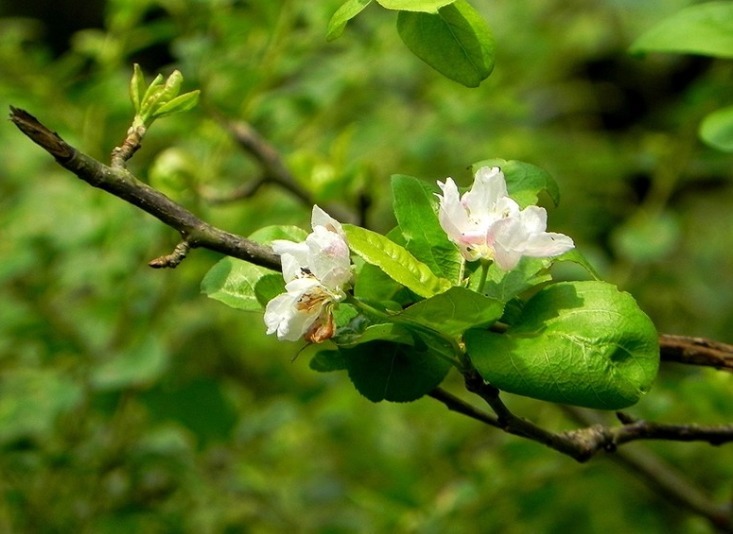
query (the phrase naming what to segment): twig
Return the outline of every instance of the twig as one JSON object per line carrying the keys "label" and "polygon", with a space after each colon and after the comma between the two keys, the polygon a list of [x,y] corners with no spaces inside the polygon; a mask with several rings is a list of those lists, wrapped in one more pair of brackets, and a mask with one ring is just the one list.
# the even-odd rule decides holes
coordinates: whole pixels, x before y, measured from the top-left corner
{"label": "twig", "polygon": [[[296,179],[288,169],[276,148],[268,142],[248,123],[244,121],[233,121],[222,119],[222,124],[242,148],[248,153],[259,163],[263,170],[263,181],[274,183],[288,191],[308,206],[315,204],[313,196],[304,188],[299,185]],[[336,205],[327,205],[326,209],[333,217],[342,222],[356,222],[353,214]]]}
{"label": "twig", "polygon": [[105,165],[70,146],[57,134],[46,127],[30,114],[23,110],[11,107],[10,119],[23,133],[53,156],[60,165],[91,185],[104,190],[147,212],[180,233],[184,241],[192,248],[205,248],[262,266],[280,270],[280,259],[271,249],[237,235],[219,229],[201,220],[157,190],[138,180],[125,168],[114,168]]}
{"label": "twig", "polygon": [[660,338],[660,355],[662,360],[700,366],[707,366],[726,371],[733,372],[733,345],[710,340],[704,338],[662,334]]}
{"label": "twig", "polygon": [[214,192],[208,188],[206,189],[200,189],[199,192],[203,199],[212,204],[222,204],[253,197],[266,182],[266,178],[260,177],[244,184],[230,192],[225,194]]}
{"label": "twig", "polygon": [[175,268],[185,259],[190,249],[190,245],[185,240],[177,245],[171,254],[165,255],[150,261],[148,265],[153,268]]}
{"label": "twig", "polygon": [[443,389],[438,387],[427,394],[442,403],[450,410],[494,427],[501,428],[498,419],[490,414],[483,412]]}
{"label": "twig", "polygon": [[[641,479],[647,485],[670,501],[685,507],[689,510],[706,518],[721,532],[733,532],[733,510],[728,506],[718,505],[691,481],[687,479],[678,471],[651,453],[638,448],[624,448],[607,457]],[[575,407],[564,406],[563,411],[571,418],[580,424],[587,425],[591,428],[601,427],[599,420],[586,411]]]}

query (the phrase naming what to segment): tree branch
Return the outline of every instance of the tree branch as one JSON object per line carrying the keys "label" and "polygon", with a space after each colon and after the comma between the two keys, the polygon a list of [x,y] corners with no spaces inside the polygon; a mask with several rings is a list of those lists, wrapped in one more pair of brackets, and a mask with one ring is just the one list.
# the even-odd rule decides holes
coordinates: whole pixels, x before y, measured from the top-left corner
{"label": "tree branch", "polygon": [[[78,151],[28,113],[20,109],[11,107],[10,119],[23,133],[53,156],[59,164],[93,186],[104,190],[147,212],[180,233],[183,240],[172,253],[153,260],[151,267],[175,267],[186,255],[190,248],[202,247],[276,270],[280,269],[279,257],[268,248],[236,235],[219,229],[203,221],[158,191],[136,179],[123,165],[107,166]],[[581,462],[586,461],[601,451],[614,451],[622,444],[640,440],[701,441],[716,445],[733,442],[733,425],[704,426],[700,425],[671,425],[624,419],[619,427],[608,427],[598,424],[563,433],[553,433],[513,414],[503,402],[498,389],[486,383],[474,369],[463,375],[467,390],[481,397],[495,412],[495,417],[479,410],[439,388],[432,391],[430,396],[441,402],[449,409],[515,435],[541,443]],[[663,335],[659,338],[663,360],[733,370],[733,346],[700,338]],[[279,176],[277,182],[290,183],[278,154],[252,130],[248,130],[240,124],[236,131],[241,140],[262,163],[266,171]]]}
{"label": "tree branch", "polygon": [[[221,118],[220,121],[237,143],[259,163],[263,171],[262,181],[274,183],[288,191],[305,204],[311,206],[316,203],[309,191],[299,185],[296,179],[288,169],[276,148],[265,139],[248,123],[244,121],[232,121]],[[352,223],[356,222],[354,215],[338,206],[334,205],[326,205],[326,211],[339,221]],[[234,193],[235,198],[242,198],[242,194],[247,194],[251,187],[244,187]]]}
{"label": "tree branch", "polygon": [[733,345],[723,343],[702,338],[664,334],[660,336],[660,355],[662,360],[700,366],[706,366],[726,371],[733,372]]}
{"label": "tree branch", "polygon": [[[128,171],[120,166],[113,168],[103,164],[70,146],[57,134],[46,127],[33,116],[25,111],[11,106],[10,120],[27,136],[54,157],[59,164],[92,186],[102,189],[143,210],[179,232],[187,246],[193,248],[202,247],[262,266],[280,270],[280,259],[271,249],[237,235],[219,229],[201,220],[157,190],[138,180]],[[174,262],[169,262],[162,266],[175,267]]]}
{"label": "tree branch", "polygon": [[[723,506],[715,504],[710,496],[700,489],[680,472],[664,462],[654,454],[639,448],[624,448],[608,456],[610,460],[620,465],[639,478],[653,490],[672,502],[680,505],[694,513],[702,516],[709,520],[720,532],[733,532],[733,512],[729,506]],[[593,416],[586,410],[574,407],[564,406],[563,411],[572,419],[581,424],[587,425],[591,428],[602,428],[599,419]]]}

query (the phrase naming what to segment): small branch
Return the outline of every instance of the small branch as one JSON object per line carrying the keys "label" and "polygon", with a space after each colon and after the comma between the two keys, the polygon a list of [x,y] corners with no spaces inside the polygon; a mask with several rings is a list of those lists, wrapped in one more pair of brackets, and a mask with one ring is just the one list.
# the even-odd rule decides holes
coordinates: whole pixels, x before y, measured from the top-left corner
{"label": "small branch", "polygon": [[704,338],[662,334],[660,338],[660,356],[663,361],[683,363],[683,364],[712,367],[721,370],[733,372],[733,345],[710,340]]}
{"label": "small branch", "polygon": [[463,374],[467,390],[476,394],[485,400],[495,412],[498,418],[498,427],[508,433],[529,439],[545,445],[582,462],[588,460],[596,451],[587,449],[583,441],[577,437],[564,434],[557,434],[546,430],[522,418],[515,416],[500,399],[498,389],[486,383],[483,379],[474,369]]}
{"label": "small branch", "polygon": [[203,199],[212,204],[222,204],[250,198],[254,196],[257,192],[267,181],[263,178],[257,178],[246,183],[230,192],[225,194],[221,194],[208,189],[200,189],[199,192]]}
{"label": "small branch", "polygon": [[[671,466],[661,461],[656,455],[638,448],[625,448],[609,455],[609,459],[622,466],[667,499],[686,508],[692,512],[706,518],[721,532],[733,532],[733,513],[729,506],[718,505],[692,482]],[[598,419],[585,410],[573,407],[564,406],[563,411],[571,418],[580,424],[587,425],[591,428],[602,428]],[[631,425],[640,424],[636,422]]]}
{"label": "small branch", "polygon": [[280,259],[271,249],[237,235],[219,229],[201,220],[157,190],[138,180],[126,169],[107,166],[68,145],[60,136],[46,127],[26,111],[11,106],[10,119],[24,134],[54,157],[59,164],[92,186],[102,189],[152,215],[181,234],[183,240],[192,248],[205,248],[272,269],[280,270]]}
{"label": "small branch", "polygon": [[[265,182],[275,183],[292,194],[306,205],[311,206],[315,204],[315,200],[307,190],[299,185],[296,179],[287,168],[276,148],[265,140],[249,123],[242,121],[232,121],[221,119],[222,124],[242,148],[248,153],[259,163],[263,170]],[[335,205],[327,205],[326,210],[333,217],[342,222],[356,222],[353,214]]]}
{"label": "small branch", "polygon": [[128,130],[126,138],[120,146],[114,148],[111,154],[111,166],[114,168],[126,168],[126,162],[131,159],[135,152],[141,148],[141,142],[146,132],[145,126],[139,125],[141,126],[131,126]]}
{"label": "small branch", "polygon": [[427,394],[429,396],[444,404],[448,410],[456,412],[491,426],[501,428],[498,419],[491,415],[481,411],[450,393],[438,387]]}

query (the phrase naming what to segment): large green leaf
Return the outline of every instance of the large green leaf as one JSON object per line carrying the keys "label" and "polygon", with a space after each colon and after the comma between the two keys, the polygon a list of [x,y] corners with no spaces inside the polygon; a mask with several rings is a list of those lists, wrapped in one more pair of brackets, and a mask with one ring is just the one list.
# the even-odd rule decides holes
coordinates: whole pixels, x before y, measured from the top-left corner
{"label": "large green leaf", "polygon": [[327,29],[327,40],[331,41],[341,36],[348,22],[356,16],[370,4],[373,0],[347,0],[334,14],[330,20]]}
{"label": "large green leaf", "polygon": [[471,360],[483,378],[502,390],[553,402],[605,409],[620,409],[636,403],[650,388],[658,370],[659,354],[657,333],[650,319],[641,311],[632,297],[603,282],[588,281],[558,283],[542,290],[526,303],[517,322],[503,334],[480,330],[469,330],[464,337]]}
{"label": "large green leaf", "polygon": [[489,27],[479,14],[464,0],[459,0],[442,8],[435,14],[420,12],[400,11],[397,24],[398,32],[403,41],[413,53],[443,75],[468,87],[476,87],[489,76],[494,67],[494,41]]}
{"label": "large green leaf", "polygon": [[434,273],[458,283],[463,262],[459,250],[448,238],[446,233],[442,228],[436,213],[437,207],[437,198],[434,193],[439,192],[437,186],[432,186],[416,178],[403,175],[394,175],[392,179],[393,205],[396,217],[402,234],[407,241],[406,248],[418,259],[430,267]]}
{"label": "large green leaf", "polygon": [[631,47],[631,52],[656,52],[689,53],[706,55],[725,58],[733,58],[733,2],[723,1],[703,3],[683,9],[654,26],[635,41]]}
{"label": "large green leaf", "polygon": [[255,288],[262,277],[273,275],[272,271],[232,257],[225,257],[212,267],[205,276],[201,283],[201,291],[211,298],[219,301],[233,308],[250,311],[262,311],[262,306],[257,297]]}
{"label": "large green leaf", "polygon": [[[235,258],[225,257],[212,267],[207,273],[201,283],[201,291],[211,298],[219,301],[231,307],[247,311],[261,311],[265,304],[284,289],[284,282],[282,276],[270,270]],[[254,241],[265,244],[279,239],[300,242],[304,241],[308,234],[305,230],[295,226],[275,225],[260,228],[248,237]]]}
{"label": "large green leaf", "polygon": [[727,152],[733,152],[733,106],[729,106],[718,110],[706,116],[701,125],[700,130],[700,136],[706,143],[715,148]]}
{"label": "large green leaf", "polygon": [[462,287],[454,287],[449,290],[433,297],[416,303],[395,316],[395,320],[406,320],[429,328],[449,337],[457,337],[470,328],[490,325],[501,317],[503,310],[503,303],[494,299],[488,298],[473,291]]}
{"label": "large green leaf", "polygon": [[447,290],[453,285],[447,280],[437,276],[423,263],[419,261],[404,248],[396,244],[384,236],[357,226],[346,224],[343,227],[351,250],[367,262],[380,268],[394,280],[421,296],[427,298]]}
{"label": "large green leaf", "polygon": [[440,8],[455,2],[457,0],[376,0],[383,7],[391,10],[406,11],[432,13],[436,13]]}
{"label": "large green leaf", "polygon": [[557,183],[548,172],[534,165],[524,162],[513,160],[507,160],[495,158],[481,161],[473,164],[472,168],[474,173],[482,167],[500,167],[505,177],[509,194],[522,208],[538,203],[540,192],[545,191],[556,206],[560,202],[560,192]]}
{"label": "large green leaf", "polygon": [[385,400],[396,402],[408,402],[418,399],[439,385],[447,374],[451,366],[449,362],[437,355],[426,346],[418,348],[407,345],[382,341],[377,341],[358,345],[353,348],[341,349],[349,376],[354,385],[360,393],[373,402]]}

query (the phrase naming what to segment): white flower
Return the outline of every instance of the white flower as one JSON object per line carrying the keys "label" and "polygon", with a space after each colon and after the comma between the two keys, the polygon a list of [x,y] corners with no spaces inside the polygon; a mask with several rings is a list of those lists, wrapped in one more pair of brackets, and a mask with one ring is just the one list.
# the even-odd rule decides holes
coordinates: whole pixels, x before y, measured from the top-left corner
{"label": "white flower", "polygon": [[317,343],[332,337],[334,330],[332,311],[334,305],[346,297],[345,289],[351,284],[352,275],[349,250],[340,223],[329,216],[318,206],[314,206],[312,216],[312,233],[307,236],[305,241],[300,243],[284,240],[273,241],[273,250],[281,256],[283,274],[286,292],[276,297],[267,304],[264,318],[268,334],[276,333],[280,340],[296,341],[304,336],[309,341]]}
{"label": "white flower", "polygon": [[499,168],[483,167],[476,172],[474,183],[470,190],[461,197],[453,180],[448,177],[445,183],[437,182],[444,195],[437,195],[440,201],[439,212],[440,223],[451,241],[455,243],[466,260],[474,261],[482,258],[495,261],[498,266],[505,270],[513,269],[523,256],[538,257],[554,257],[573,248],[574,244],[571,238],[562,234],[545,232],[547,215],[545,209],[535,206],[528,206],[522,211],[516,202],[509,197],[504,176]]}

